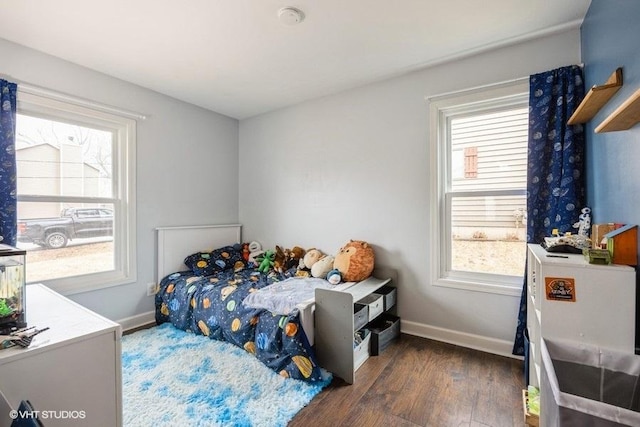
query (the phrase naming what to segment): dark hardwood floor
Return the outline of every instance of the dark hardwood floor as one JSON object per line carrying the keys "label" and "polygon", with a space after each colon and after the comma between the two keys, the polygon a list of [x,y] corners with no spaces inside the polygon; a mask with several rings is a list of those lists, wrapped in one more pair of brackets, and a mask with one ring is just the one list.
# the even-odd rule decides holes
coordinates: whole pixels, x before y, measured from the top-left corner
{"label": "dark hardwood floor", "polygon": [[396,342],[383,351],[381,355],[369,358],[356,373],[355,384],[349,385],[337,378],[288,423],[290,427],[331,426],[414,426],[445,427],[449,426],[476,427],[506,427],[523,426],[522,391],[524,387],[523,362],[518,360],[473,350],[431,340],[403,334]]}

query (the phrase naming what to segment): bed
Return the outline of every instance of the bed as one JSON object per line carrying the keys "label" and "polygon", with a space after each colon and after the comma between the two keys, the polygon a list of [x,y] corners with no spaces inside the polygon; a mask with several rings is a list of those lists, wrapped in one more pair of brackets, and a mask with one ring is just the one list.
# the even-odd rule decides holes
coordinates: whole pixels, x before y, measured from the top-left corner
{"label": "bed", "polygon": [[[246,298],[255,296],[269,285],[275,285],[268,289],[283,288],[289,283],[295,282],[295,268],[278,273],[272,270],[268,273],[261,272],[243,262],[240,224],[229,225],[186,227],[166,227],[157,229],[158,266],[157,279],[159,286],[155,301],[157,324],[170,322],[177,328],[232,343],[255,355],[263,363],[283,376],[308,381],[318,381],[326,378],[326,373],[319,367],[313,350],[314,328],[313,320],[314,300],[312,292],[310,297],[302,301],[294,301],[291,312],[275,313],[265,308],[246,306],[243,302]],[[342,283],[338,287],[349,287],[351,283]],[[202,262],[202,254],[207,254],[206,262]]]}

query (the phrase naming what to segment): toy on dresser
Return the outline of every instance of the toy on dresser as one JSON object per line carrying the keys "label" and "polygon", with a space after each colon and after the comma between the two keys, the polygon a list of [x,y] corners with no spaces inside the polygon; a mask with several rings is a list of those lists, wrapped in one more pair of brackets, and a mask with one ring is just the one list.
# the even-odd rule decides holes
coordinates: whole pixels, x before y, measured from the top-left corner
{"label": "toy on dresser", "polygon": [[578,228],[578,235],[587,237],[590,235],[591,223],[591,216],[590,218],[591,208],[586,207],[581,210],[582,213],[579,217],[579,221],[573,224],[573,228]]}

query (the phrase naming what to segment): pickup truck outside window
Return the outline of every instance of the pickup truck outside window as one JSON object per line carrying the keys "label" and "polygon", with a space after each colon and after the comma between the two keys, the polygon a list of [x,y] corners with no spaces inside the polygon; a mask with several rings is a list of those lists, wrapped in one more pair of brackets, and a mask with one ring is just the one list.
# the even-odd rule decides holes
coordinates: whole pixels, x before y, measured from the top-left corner
{"label": "pickup truck outside window", "polygon": [[18,222],[18,242],[30,243],[52,249],[64,248],[70,240],[113,235],[113,210],[109,209],[70,208],[63,210],[61,216],[56,218],[50,218],[23,220]]}

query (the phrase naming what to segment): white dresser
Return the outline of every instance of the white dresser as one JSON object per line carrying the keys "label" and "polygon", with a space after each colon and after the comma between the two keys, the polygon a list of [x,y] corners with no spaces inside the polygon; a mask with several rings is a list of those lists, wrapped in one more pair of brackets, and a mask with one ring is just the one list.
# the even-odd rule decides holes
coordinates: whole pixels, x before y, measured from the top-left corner
{"label": "white dresser", "polygon": [[539,388],[541,367],[540,344],[541,338],[553,338],[579,344],[583,343],[634,354],[635,348],[635,326],[636,308],[635,269],[629,266],[588,264],[583,255],[550,253],[537,244],[528,244],[527,279],[528,290],[527,305],[527,326],[530,343],[529,383]]}
{"label": "white dresser", "polygon": [[0,350],[0,389],[13,409],[17,409],[21,400],[30,400],[35,410],[40,411],[39,417],[46,427],[65,426],[122,426],[121,383],[121,326],[58,294],[43,285],[27,285],[26,301],[28,326],[34,326],[40,329],[48,327],[47,331],[35,336],[31,346],[25,349],[15,347]]}

